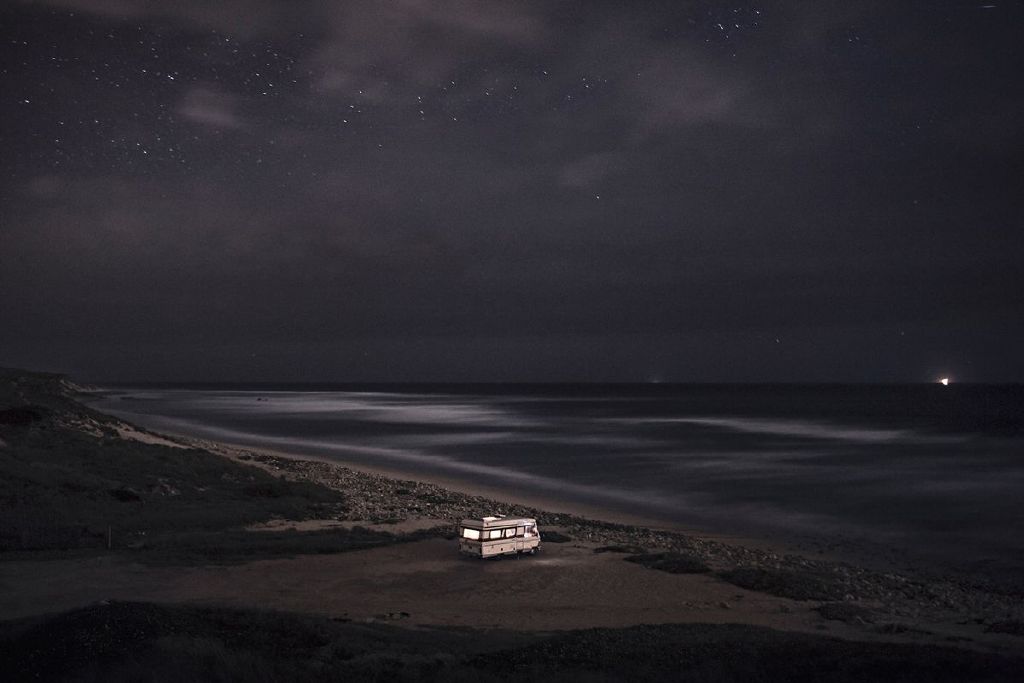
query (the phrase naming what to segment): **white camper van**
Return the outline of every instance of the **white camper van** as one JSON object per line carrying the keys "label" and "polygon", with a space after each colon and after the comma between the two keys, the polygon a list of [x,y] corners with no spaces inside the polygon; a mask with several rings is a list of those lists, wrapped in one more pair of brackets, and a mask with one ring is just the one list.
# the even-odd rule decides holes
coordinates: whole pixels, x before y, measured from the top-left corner
{"label": "white camper van", "polygon": [[459,548],[461,552],[484,558],[526,553],[533,554],[539,549],[541,541],[538,527],[535,518],[511,518],[499,516],[490,516],[479,519],[468,519],[462,520],[459,533],[460,541]]}

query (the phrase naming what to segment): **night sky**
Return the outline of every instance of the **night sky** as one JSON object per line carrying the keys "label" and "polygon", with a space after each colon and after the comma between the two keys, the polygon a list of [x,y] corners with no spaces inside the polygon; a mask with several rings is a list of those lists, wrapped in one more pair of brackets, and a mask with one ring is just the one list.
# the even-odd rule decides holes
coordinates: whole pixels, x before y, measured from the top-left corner
{"label": "night sky", "polygon": [[930,381],[945,374],[961,381],[1024,381],[1024,6],[1019,2],[653,2],[227,1],[58,0],[2,3],[0,19],[0,364],[63,371],[92,380],[537,381]]}

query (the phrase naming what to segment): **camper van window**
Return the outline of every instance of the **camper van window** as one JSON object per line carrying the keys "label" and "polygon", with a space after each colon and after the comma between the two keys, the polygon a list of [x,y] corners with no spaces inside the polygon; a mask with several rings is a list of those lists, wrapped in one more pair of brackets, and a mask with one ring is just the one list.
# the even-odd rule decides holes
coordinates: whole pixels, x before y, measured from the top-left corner
{"label": "camper van window", "polygon": [[502,530],[497,529],[489,531],[488,536],[489,539],[498,539],[502,537]]}
{"label": "camper van window", "polygon": [[512,538],[516,536],[516,529],[514,528],[508,528],[504,530],[504,536],[507,538]]}
{"label": "camper van window", "polygon": [[476,540],[480,540],[480,531],[475,529],[467,528],[463,528],[462,533],[463,537],[469,539]]}

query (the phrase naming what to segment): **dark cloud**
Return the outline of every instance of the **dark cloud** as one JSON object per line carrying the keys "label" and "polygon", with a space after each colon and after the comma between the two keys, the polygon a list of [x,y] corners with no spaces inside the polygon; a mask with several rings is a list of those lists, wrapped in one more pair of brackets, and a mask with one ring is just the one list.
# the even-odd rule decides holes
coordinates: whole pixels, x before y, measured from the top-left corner
{"label": "dark cloud", "polygon": [[234,98],[210,88],[200,86],[189,90],[184,96],[177,110],[183,117],[202,124],[219,128],[238,128],[244,124],[235,113]]}
{"label": "dark cloud", "polygon": [[119,22],[138,22],[169,21],[182,24],[192,29],[219,31],[242,38],[249,38],[270,34],[305,25],[317,16],[306,14],[306,7],[315,8],[314,4],[305,2],[283,3],[264,0],[223,0],[213,3],[202,0],[180,0],[176,2],[153,2],[149,0],[19,0],[28,5],[59,8],[98,16]]}
{"label": "dark cloud", "polygon": [[982,12],[970,5],[799,3],[736,7],[707,1],[630,6],[617,3],[276,2],[249,0],[223,3],[57,0],[11,4],[3,8],[3,139],[0,362],[59,367],[95,376],[380,379],[770,379],[917,380],[944,364],[953,375],[991,380],[1024,378],[1015,276],[1021,254],[1021,49],[1012,29],[1023,17],[1015,6]]}

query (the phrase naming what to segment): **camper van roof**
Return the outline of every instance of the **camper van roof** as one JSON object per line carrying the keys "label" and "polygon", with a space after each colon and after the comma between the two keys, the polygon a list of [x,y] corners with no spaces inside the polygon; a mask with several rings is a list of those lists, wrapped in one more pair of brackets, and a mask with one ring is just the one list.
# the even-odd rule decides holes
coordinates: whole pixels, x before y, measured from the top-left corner
{"label": "camper van roof", "polygon": [[522,526],[529,524],[536,524],[536,520],[532,518],[502,517],[494,516],[490,516],[479,519],[465,519],[461,521],[462,526],[473,528],[480,528],[484,529],[498,527]]}

